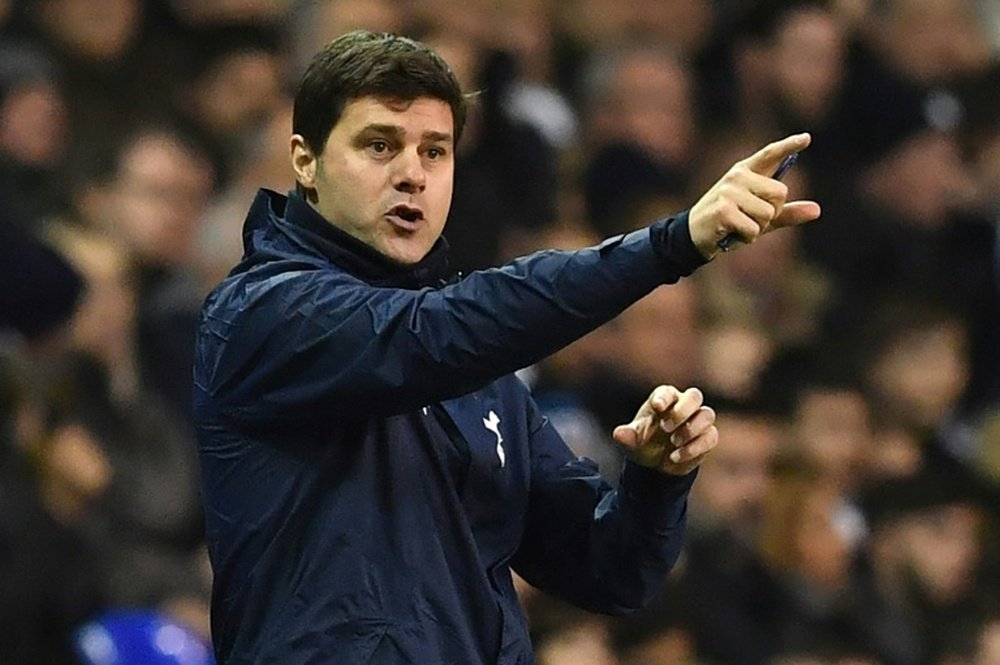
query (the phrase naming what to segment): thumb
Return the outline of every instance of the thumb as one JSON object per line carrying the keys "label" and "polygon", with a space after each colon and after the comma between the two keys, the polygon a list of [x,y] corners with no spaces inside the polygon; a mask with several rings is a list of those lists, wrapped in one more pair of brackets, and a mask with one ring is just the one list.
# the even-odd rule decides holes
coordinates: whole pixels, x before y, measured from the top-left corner
{"label": "thumb", "polygon": [[783,205],[780,214],[776,217],[772,223],[772,228],[782,228],[802,224],[817,219],[821,214],[821,209],[818,203],[811,201],[793,201]]}
{"label": "thumb", "polygon": [[639,439],[639,433],[634,423],[618,426],[612,431],[613,439],[618,443],[630,449],[637,446]]}

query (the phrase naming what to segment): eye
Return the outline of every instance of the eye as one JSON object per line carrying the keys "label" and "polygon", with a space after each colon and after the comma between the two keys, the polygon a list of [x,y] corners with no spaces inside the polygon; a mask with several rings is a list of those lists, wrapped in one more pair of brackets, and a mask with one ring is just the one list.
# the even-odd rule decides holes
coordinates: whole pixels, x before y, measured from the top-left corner
{"label": "eye", "polygon": [[427,156],[432,160],[436,160],[441,158],[445,156],[446,150],[442,148],[438,147],[432,147],[427,150]]}
{"label": "eye", "polygon": [[377,154],[382,154],[388,151],[390,147],[387,141],[378,139],[370,142],[368,147]]}

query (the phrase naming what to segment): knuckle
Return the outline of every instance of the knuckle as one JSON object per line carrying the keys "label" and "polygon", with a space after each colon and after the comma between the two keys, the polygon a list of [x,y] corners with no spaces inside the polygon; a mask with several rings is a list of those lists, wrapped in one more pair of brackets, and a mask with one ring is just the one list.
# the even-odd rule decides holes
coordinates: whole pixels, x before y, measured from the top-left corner
{"label": "knuckle", "polygon": [[717,211],[717,215],[722,219],[727,221],[733,219],[738,214],[739,210],[737,204],[731,198],[727,197],[719,200]]}

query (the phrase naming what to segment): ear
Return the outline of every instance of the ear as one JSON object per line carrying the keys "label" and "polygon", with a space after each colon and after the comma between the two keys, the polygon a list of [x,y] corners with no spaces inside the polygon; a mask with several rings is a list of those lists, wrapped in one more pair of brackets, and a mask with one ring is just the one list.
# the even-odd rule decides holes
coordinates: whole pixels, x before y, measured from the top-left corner
{"label": "ear", "polygon": [[297,182],[307,189],[315,189],[315,184],[318,158],[308,146],[304,138],[298,134],[293,134],[290,140],[290,155]]}

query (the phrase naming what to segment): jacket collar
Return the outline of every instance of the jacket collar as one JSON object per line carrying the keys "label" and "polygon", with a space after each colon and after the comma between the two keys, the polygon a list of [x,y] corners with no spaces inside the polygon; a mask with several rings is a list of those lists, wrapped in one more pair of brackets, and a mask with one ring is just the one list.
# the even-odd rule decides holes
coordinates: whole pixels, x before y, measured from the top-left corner
{"label": "jacket collar", "polygon": [[[439,238],[428,254],[416,264],[401,264],[330,223],[296,192],[290,192],[287,197],[263,188],[257,194],[248,219],[248,229],[252,219],[265,217],[282,233],[304,250],[321,256],[367,282],[377,285],[413,288],[440,285],[449,277],[448,246],[445,238]],[[266,215],[253,214],[266,205]]]}

